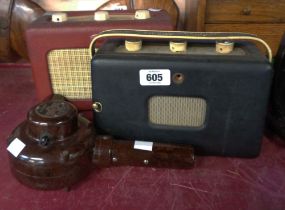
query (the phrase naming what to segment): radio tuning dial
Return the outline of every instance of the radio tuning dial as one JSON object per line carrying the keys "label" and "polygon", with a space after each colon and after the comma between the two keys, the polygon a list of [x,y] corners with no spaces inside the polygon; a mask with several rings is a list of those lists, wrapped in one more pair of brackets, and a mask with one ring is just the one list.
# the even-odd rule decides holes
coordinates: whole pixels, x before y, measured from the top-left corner
{"label": "radio tuning dial", "polygon": [[187,42],[185,41],[170,41],[169,45],[170,49],[170,51],[177,53],[178,52],[183,52],[187,51]]}
{"label": "radio tuning dial", "polygon": [[227,54],[232,52],[234,48],[234,42],[226,41],[222,41],[220,42],[216,42],[216,52],[222,54]]}
{"label": "radio tuning dial", "polygon": [[53,14],[52,15],[52,22],[63,22],[67,21],[67,14],[65,13],[55,13]]}
{"label": "radio tuning dial", "polygon": [[150,16],[150,12],[147,10],[137,10],[135,14],[135,19],[144,20],[144,19],[148,19],[152,16]]}
{"label": "radio tuning dial", "polygon": [[102,110],[102,104],[99,102],[94,102],[92,105],[93,110],[96,112],[101,112]]}
{"label": "radio tuning dial", "polygon": [[141,50],[142,46],[142,41],[140,40],[125,40],[125,49],[128,51],[133,52]]}
{"label": "radio tuning dial", "polygon": [[98,11],[94,13],[94,20],[97,21],[105,21],[109,19],[109,15],[108,11]]}

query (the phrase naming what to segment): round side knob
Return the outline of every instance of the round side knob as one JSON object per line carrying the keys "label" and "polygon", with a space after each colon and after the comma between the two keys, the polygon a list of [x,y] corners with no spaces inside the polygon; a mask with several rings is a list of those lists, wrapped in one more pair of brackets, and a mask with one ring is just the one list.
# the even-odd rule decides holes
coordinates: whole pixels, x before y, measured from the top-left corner
{"label": "round side knob", "polygon": [[109,19],[109,15],[108,11],[98,11],[94,13],[94,20],[97,21],[105,21]]}
{"label": "round side knob", "polygon": [[67,21],[67,14],[65,13],[55,13],[53,14],[52,15],[52,22],[63,22]]}
{"label": "round side knob", "polygon": [[222,42],[217,42],[216,45],[216,52],[219,53],[223,54],[227,54],[232,52],[234,48],[234,43],[229,41],[224,41]]}
{"label": "round side knob", "polygon": [[170,51],[177,53],[178,52],[186,52],[187,50],[187,42],[185,41],[170,41],[169,45],[170,49]]}
{"label": "round side knob", "polygon": [[102,104],[99,102],[94,102],[92,105],[93,110],[96,112],[101,112],[102,110]]}
{"label": "round side knob", "polygon": [[141,50],[142,46],[142,41],[140,40],[125,40],[125,48],[127,51],[134,52]]}
{"label": "round side knob", "polygon": [[150,12],[147,10],[137,10],[135,14],[135,19],[141,20],[148,19],[151,17]]}

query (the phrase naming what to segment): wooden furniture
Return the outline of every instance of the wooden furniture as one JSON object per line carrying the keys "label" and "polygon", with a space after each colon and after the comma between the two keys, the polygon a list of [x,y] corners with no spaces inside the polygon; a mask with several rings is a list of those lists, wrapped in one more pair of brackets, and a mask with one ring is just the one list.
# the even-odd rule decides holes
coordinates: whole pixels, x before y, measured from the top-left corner
{"label": "wooden furniture", "polygon": [[20,56],[27,59],[28,58],[25,41],[24,33],[27,26],[30,23],[45,12],[43,9],[31,1],[29,0],[0,0],[0,6],[1,4],[0,11],[0,62],[9,62],[17,60],[19,55]]}
{"label": "wooden furniture", "polygon": [[186,4],[185,29],[192,31],[210,31],[219,32],[217,31],[231,32],[236,31],[256,34],[269,43],[275,55],[282,36],[285,30],[285,0],[240,0],[236,1],[222,0],[186,0]]}

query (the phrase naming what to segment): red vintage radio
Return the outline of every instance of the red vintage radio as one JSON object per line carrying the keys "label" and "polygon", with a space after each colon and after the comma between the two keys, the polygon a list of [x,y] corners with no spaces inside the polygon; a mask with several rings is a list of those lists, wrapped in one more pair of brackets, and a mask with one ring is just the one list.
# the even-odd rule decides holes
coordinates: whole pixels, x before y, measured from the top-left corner
{"label": "red vintage radio", "polygon": [[52,94],[60,94],[64,96],[77,106],[81,112],[85,111],[90,112],[92,103],[91,100],[92,96],[91,91],[91,62],[88,53],[88,47],[93,35],[105,30],[115,28],[121,28],[126,29],[130,28],[141,29],[173,30],[173,25],[169,16],[165,11],[158,11],[139,10],[135,11],[118,11],[76,12],[57,13],[42,16],[32,23],[31,23],[26,32],[27,45],[31,64],[32,64],[33,73],[38,99],[41,100]]}

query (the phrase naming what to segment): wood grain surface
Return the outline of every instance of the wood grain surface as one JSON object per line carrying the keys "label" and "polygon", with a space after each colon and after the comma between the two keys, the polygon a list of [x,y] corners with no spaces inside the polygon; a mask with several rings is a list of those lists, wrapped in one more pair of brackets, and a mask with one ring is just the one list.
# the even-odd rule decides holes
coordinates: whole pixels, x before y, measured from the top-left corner
{"label": "wood grain surface", "polygon": [[273,50],[273,54],[275,55],[279,46],[280,41],[285,29],[285,24],[206,24],[205,26],[205,30],[207,31],[220,32],[234,32],[232,31],[240,32],[244,32],[249,33],[256,34],[261,38],[265,40]]}
{"label": "wood grain surface", "polygon": [[285,0],[207,0],[206,15],[206,23],[234,23],[238,22],[255,23],[269,23],[273,22],[277,23],[281,23],[285,22]]}

